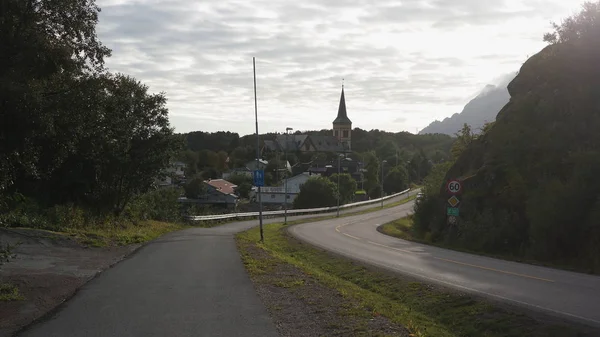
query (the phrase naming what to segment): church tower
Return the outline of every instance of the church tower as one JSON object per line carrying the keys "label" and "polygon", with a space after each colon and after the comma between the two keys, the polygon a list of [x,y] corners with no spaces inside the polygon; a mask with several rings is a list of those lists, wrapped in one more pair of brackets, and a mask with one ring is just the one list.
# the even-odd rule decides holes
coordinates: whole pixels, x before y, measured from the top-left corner
{"label": "church tower", "polygon": [[340,101],[338,111],[337,118],[333,122],[333,134],[340,142],[344,144],[345,151],[351,151],[351,138],[352,122],[347,116],[344,92],[344,87],[342,83],[342,88]]}

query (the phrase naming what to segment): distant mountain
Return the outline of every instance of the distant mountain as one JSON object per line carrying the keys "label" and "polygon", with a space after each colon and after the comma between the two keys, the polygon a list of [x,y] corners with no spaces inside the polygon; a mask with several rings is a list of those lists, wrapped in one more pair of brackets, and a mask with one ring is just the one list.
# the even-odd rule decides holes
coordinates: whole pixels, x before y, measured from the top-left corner
{"label": "distant mountain", "polygon": [[508,102],[510,97],[507,88],[508,83],[515,78],[516,73],[511,73],[499,79],[497,84],[487,84],[482,91],[464,107],[463,111],[441,121],[436,120],[419,132],[419,134],[432,134],[437,133],[453,135],[460,130],[465,123],[469,124],[474,132],[478,133],[483,125],[487,122],[495,121],[498,113]]}

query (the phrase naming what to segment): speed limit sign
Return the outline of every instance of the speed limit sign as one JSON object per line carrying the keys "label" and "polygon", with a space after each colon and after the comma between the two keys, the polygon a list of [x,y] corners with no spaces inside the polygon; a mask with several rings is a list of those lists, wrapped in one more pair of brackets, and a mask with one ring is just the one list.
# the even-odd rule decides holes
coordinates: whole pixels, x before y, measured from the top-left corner
{"label": "speed limit sign", "polygon": [[448,192],[452,194],[456,194],[460,192],[462,188],[460,181],[456,180],[452,180],[448,182],[447,187]]}

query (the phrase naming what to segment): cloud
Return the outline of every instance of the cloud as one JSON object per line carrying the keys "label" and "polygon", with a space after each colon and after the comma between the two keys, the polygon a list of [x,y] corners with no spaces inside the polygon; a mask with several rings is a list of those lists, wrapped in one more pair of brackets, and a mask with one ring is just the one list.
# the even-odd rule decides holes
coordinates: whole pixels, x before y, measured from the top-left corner
{"label": "cloud", "polygon": [[99,37],[114,52],[107,64],[111,71],[127,73],[149,85],[153,92],[166,91],[171,122],[178,132],[229,130],[245,134],[254,132],[254,113],[252,57],[256,57],[259,127],[261,131],[282,131],[288,126],[301,129],[328,129],[337,112],[342,78],[345,84],[348,112],[356,127],[397,131],[415,129],[460,111],[471,95],[497,76],[518,70],[527,55],[532,55],[544,46],[540,38],[549,28],[548,22],[571,14],[579,3],[562,0],[519,0],[488,2],[477,0],[414,0],[373,2],[365,0],[292,1],[286,0],[202,0],[96,0],[102,9],[98,30]]}

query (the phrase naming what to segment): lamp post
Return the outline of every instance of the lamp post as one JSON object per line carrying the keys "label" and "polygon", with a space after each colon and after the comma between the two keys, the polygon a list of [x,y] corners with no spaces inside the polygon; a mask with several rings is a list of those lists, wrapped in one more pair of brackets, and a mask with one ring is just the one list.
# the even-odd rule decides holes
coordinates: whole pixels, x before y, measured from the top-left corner
{"label": "lamp post", "polygon": [[343,155],[344,154],[339,154],[338,157],[338,166],[337,185],[337,193],[337,217],[339,217],[340,207],[340,197],[341,193],[340,188],[340,184],[341,164],[341,158]]}
{"label": "lamp post", "polygon": [[388,162],[385,160],[383,160],[381,164],[381,207],[383,208],[383,202],[384,188],[383,190],[384,184],[384,170],[383,172],[384,164]]}
{"label": "lamp post", "polygon": [[287,183],[288,185],[287,169],[288,171],[287,162],[288,164],[287,155],[287,148],[289,143],[288,138],[288,132],[293,130],[292,128],[288,127],[286,127],[286,135],[285,139],[286,141],[284,150],[285,152],[285,163],[284,163],[286,174],[284,185],[285,194],[284,199],[284,211],[285,217],[284,224],[288,225],[287,224],[287,212],[288,194]]}

